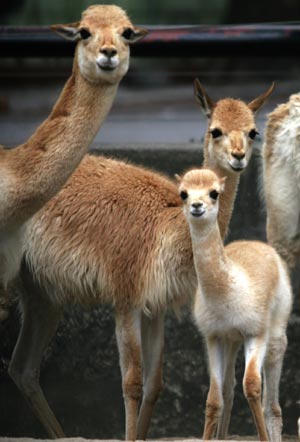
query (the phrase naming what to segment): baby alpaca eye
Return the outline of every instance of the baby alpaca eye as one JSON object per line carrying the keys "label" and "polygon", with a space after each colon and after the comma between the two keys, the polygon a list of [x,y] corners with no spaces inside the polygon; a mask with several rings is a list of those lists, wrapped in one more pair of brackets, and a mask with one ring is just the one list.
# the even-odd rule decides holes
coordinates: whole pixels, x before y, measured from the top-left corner
{"label": "baby alpaca eye", "polygon": [[209,194],[210,198],[216,200],[217,200],[217,197],[218,199],[219,194],[216,190],[212,190]]}
{"label": "baby alpaca eye", "polygon": [[91,33],[85,28],[81,28],[79,32],[82,39],[85,40],[89,38],[90,36],[91,38]]}
{"label": "baby alpaca eye", "polygon": [[209,132],[213,135],[212,136],[214,139],[219,137],[223,135],[222,131],[220,129],[216,128],[214,129],[213,129]]}
{"label": "baby alpaca eye", "polygon": [[248,135],[253,141],[258,133],[256,129],[252,129],[249,133]]}
{"label": "baby alpaca eye", "polygon": [[130,40],[134,35],[135,34],[133,29],[129,28],[127,28],[123,31],[122,36],[122,37],[126,39],[126,40]]}
{"label": "baby alpaca eye", "polygon": [[183,201],[187,199],[188,195],[189,194],[185,191],[181,191],[180,194],[180,196]]}

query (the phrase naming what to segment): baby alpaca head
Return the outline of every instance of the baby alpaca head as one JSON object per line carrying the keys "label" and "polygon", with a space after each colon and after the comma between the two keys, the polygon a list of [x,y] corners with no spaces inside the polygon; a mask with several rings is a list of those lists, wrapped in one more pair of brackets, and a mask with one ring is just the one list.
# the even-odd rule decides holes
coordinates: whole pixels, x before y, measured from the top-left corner
{"label": "baby alpaca head", "polygon": [[219,204],[219,196],[224,190],[224,186],[225,178],[220,178],[212,171],[208,169],[195,169],[187,172],[182,178],[177,175],[175,176],[179,182],[179,194],[183,202],[183,210],[188,222],[194,225],[203,225],[217,220]]}
{"label": "baby alpaca head", "polygon": [[77,22],[64,25],[54,25],[50,27],[64,38],[78,42],[77,48],[79,69],[84,78],[90,82],[95,83],[101,82],[114,83],[119,82],[126,73],[129,66],[129,45],[137,41],[147,33],[146,29],[139,28],[133,25],[123,9],[114,5],[92,5],[83,12],[81,20]]}

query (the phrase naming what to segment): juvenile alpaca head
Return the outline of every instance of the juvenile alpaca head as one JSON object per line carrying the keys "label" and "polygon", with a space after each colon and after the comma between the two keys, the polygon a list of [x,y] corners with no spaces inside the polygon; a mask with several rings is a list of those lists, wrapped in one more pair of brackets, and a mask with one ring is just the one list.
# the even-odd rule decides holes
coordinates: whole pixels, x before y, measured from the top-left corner
{"label": "juvenile alpaca head", "polygon": [[181,178],[177,176],[177,178],[180,182],[179,187],[179,193],[184,205],[183,207],[184,213],[189,223],[201,223],[201,224],[214,221],[217,219],[219,205],[218,200],[219,195],[224,191],[225,178],[220,178],[212,171],[208,169],[195,169],[188,172]]}
{"label": "juvenile alpaca head", "polygon": [[255,115],[265,102],[274,89],[274,84],[263,94],[254,100],[247,104],[240,100],[228,98],[220,100],[216,103],[211,100],[205,91],[198,79],[196,79],[194,84],[195,88],[195,97],[200,106],[202,111],[209,119],[209,125],[206,140],[206,146],[210,160],[215,162],[225,170],[234,173],[243,171],[247,166],[251,156],[253,141],[258,133],[255,122]]}
{"label": "juvenile alpaca head", "polygon": [[77,52],[77,58],[80,71],[85,79],[91,82],[96,83],[102,81],[113,83],[120,81],[127,71],[129,66],[129,45],[135,42],[144,36],[148,32],[144,29],[138,28],[133,25],[127,16],[124,10],[117,6],[113,5],[93,5],[83,12],[81,21],[63,25],[54,25],[50,28],[68,40],[78,41]]}

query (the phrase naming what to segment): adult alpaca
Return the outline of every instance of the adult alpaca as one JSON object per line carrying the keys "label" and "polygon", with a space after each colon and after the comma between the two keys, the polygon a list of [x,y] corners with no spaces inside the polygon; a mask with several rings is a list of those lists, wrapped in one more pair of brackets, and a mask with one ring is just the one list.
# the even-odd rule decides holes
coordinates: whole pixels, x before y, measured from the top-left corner
{"label": "adult alpaca", "polygon": [[[282,420],[279,399],[279,384],[283,359],[287,343],[286,328],[292,305],[292,293],[286,266],[272,247],[260,241],[235,241],[224,247],[217,220],[218,212],[218,200],[224,189],[224,178],[220,178],[210,170],[190,170],[181,180],[179,187],[180,196],[184,202],[184,213],[189,225],[192,243],[195,268],[197,274],[198,286],[195,301],[194,315],[197,326],[206,339],[210,377],[210,387],[206,404],[206,413],[203,440],[212,440],[217,427],[217,439],[226,439],[233,400],[235,379],[235,363],[239,346],[244,343],[246,364],[243,382],[244,392],[252,412],[260,441],[281,442]],[[264,368],[264,414],[261,403],[261,372]]]}
{"label": "adult alpaca", "polygon": [[[39,384],[39,370],[43,353],[55,331],[64,305],[68,302],[91,304],[109,300],[116,308],[116,331],[120,357],[126,415],[126,438],[130,440],[146,438],[155,402],[162,386],[162,364],[164,315],[167,307],[185,302],[195,293],[196,281],[189,231],[183,216],[176,186],[172,181],[156,173],[115,160],[98,157],[86,156],[64,188],[30,223],[26,244],[26,262],[34,277],[34,281],[24,274],[24,292],[22,298],[23,321],[22,328],[9,369],[11,376],[30,402],[50,435],[63,435],[60,427],[49,408]],[[272,87],[264,94],[248,104],[238,100],[224,99],[214,103],[205,92],[198,80],[195,85],[196,98],[209,121],[205,145],[205,163],[227,175],[228,185],[220,202],[221,208],[219,220],[221,230],[224,238],[230,218],[241,171],[245,169],[251,156],[253,140],[256,134],[254,114],[263,104],[272,91]],[[23,348],[35,350],[27,352]]]}
{"label": "adult alpaca", "polygon": [[22,238],[25,224],[45,203],[51,199],[68,179],[81,160],[110,109],[120,81],[127,72],[129,64],[129,44],[144,36],[146,31],[134,27],[124,11],[116,6],[99,6],[90,7],[83,12],[81,21],[66,25],[56,25],[51,28],[68,39],[79,41],[76,48],[72,73],[50,115],[27,141],[15,149],[0,148],[0,280],[4,285],[15,276],[18,270],[22,254]]}
{"label": "adult alpaca", "polygon": [[263,163],[264,171],[263,175],[264,189],[267,211],[267,236],[269,241],[287,263],[291,272],[294,268],[300,253],[300,242],[299,238],[300,234],[299,222],[300,208],[300,157],[299,153],[300,127],[300,94],[292,94],[288,102],[280,105],[272,112],[268,116],[265,133],[265,139],[263,147]]}

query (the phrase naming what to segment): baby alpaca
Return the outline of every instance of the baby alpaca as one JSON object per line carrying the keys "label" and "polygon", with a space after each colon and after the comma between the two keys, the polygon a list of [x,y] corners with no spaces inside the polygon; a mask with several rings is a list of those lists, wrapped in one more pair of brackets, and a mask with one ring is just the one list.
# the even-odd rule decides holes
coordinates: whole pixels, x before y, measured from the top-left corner
{"label": "baby alpaca", "polygon": [[[210,387],[206,404],[205,426],[203,440],[213,439],[217,426],[217,439],[225,439],[227,431],[232,407],[235,374],[234,367],[237,354],[240,344],[244,343],[245,353],[245,370],[243,382],[243,389],[253,414],[260,440],[280,441],[282,425],[281,410],[278,400],[278,391],[282,364],[287,342],[286,329],[291,308],[292,296],[289,280],[284,263],[272,247],[264,243],[256,241],[236,241],[224,247],[220,234],[217,219],[219,206],[218,197],[223,192],[225,178],[221,179],[211,170],[204,169],[187,172],[180,182],[179,191],[184,204],[184,213],[188,222],[192,241],[195,269],[197,274],[198,286],[194,309],[194,316],[197,325],[205,337],[207,346],[210,377]],[[261,370],[263,366],[264,372],[264,414],[261,403]]]}

